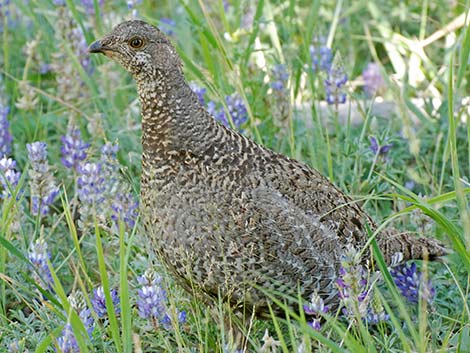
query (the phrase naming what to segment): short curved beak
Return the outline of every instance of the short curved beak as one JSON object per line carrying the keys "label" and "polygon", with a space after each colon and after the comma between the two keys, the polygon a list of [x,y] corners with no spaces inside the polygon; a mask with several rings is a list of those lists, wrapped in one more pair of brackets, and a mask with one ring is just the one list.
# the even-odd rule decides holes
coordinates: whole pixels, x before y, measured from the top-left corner
{"label": "short curved beak", "polygon": [[100,40],[98,40],[94,42],[88,47],[88,53],[105,53],[105,51],[110,51],[111,49],[105,46],[103,46]]}

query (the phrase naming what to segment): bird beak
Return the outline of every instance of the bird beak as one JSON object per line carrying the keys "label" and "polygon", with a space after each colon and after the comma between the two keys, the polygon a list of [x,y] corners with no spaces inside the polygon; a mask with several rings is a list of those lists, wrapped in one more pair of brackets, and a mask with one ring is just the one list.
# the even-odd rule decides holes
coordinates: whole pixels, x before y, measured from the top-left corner
{"label": "bird beak", "polygon": [[94,42],[88,47],[88,53],[101,53],[106,55],[107,50],[108,51],[112,51],[109,47],[103,46],[100,40],[98,40]]}

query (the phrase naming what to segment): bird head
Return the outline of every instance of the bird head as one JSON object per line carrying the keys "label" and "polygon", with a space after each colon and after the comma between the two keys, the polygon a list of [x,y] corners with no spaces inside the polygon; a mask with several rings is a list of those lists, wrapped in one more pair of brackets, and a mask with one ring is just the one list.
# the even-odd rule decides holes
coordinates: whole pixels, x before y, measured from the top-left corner
{"label": "bird head", "polygon": [[94,42],[88,48],[89,53],[99,53],[103,54],[117,62],[121,65],[135,77],[142,74],[147,76],[157,73],[166,74],[176,70],[181,71],[181,65],[179,57],[171,42],[161,30],[145,22],[137,20],[133,20],[124,22],[118,25],[109,33],[101,39]]}

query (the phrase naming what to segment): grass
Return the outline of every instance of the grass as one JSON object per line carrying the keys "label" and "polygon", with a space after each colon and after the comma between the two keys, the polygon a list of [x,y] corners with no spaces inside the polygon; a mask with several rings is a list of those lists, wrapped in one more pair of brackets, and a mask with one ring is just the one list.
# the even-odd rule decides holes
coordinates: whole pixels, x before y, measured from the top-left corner
{"label": "grass", "polygon": [[[269,351],[263,339],[266,329],[277,342],[275,352],[470,352],[470,256],[469,177],[470,173],[469,82],[470,30],[468,24],[469,0],[450,5],[431,2],[261,1],[254,3],[232,0],[226,8],[223,1],[180,2],[143,2],[135,7],[140,18],[159,26],[163,17],[175,20],[171,36],[183,60],[187,79],[207,88],[206,98],[228,112],[225,96],[238,93],[246,106],[248,119],[242,126],[244,134],[265,145],[315,167],[356,200],[384,227],[391,223],[395,227],[444,241],[452,250],[443,263],[420,263],[424,277],[431,279],[436,293],[432,302],[409,303],[400,295],[372,235],[371,242],[375,263],[383,278],[377,286],[377,301],[385,308],[390,320],[370,326],[355,313],[348,319],[339,313],[326,313],[320,332],[310,328],[305,317],[285,306],[286,319],[254,320],[251,324],[248,347],[253,351]],[[76,126],[89,146],[87,162],[102,163],[101,148],[105,142],[120,143],[114,168],[115,183],[138,198],[140,172],[140,113],[134,84],[128,74],[103,58],[86,56],[86,45],[132,14],[125,3],[100,5],[97,0],[87,9],[81,2],[65,1],[63,7],[52,1],[16,1],[0,6],[1,49],[0,104],[9,108],[8,119],[13,142],[8,156],[14,159],[21,174],[18,184],[2,188],[0,225],[0,352],[41,352],[60,351],[60,340],[69,324],[81,352],[209,352],[230,351],[231,339],[224,329],[224,316],[230,311],[220,302],[215,314],[206,305],[184,292],[146,249],[147,240],[138,218],[135,224],[110,219],[111,213],[93,207],[85,220],[77,172],[61,164],[61,136],[66,135],[68,126]],[[26,144],[36,141],[47,142],[49,167],[59,191],[48,214],[42,217],[32,212],[31,167]],[[311,45],[321,40],[337,54],[348,77],[346,104],[327,106],[324,83],[326,73],[312,69]],[[136,306],[140,285],[137,278],[150,269],[161,276],[159,284],[166,292],[165,306],[170,318],[168,325],[141,317]],[[376,98],[366,95],[361,74],[370,62],[378,63],[384,83]],[[104,287],[105,318],[90,309],[95,325],[90,337],[82,315],[84,308],[93,309],[93,288]],[[274,66],[284,63],[289,77],[284,90],[278,92],[271,87]],[[31,247],[39,238],[48,244],[48,253],[40,268],[31,263]],[[374,136],[381,146],[393,144],[387,153],[372,153],[369,137]],[[114,302],[109,290],[118,289],[120,302]],[[282,293],[276,293],[274,300],[283,307]],[[186,322],[176,320],[181,310],[186,312]]]}

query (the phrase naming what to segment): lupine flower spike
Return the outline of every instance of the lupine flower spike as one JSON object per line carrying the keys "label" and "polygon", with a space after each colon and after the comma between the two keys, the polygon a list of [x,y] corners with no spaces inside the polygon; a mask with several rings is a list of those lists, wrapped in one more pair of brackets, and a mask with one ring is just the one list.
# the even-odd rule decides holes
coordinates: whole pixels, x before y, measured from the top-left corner
{"label": "lupine flower spike", "polygon": [[346,96],[345,85],[348,80],[348,76],[344,71],[344,67],[343,63],[339,54],[336,54],[333,60],[333,62],[327,73],[327,77],[324,82],[326,95],[326,100],[329,105],[334,105],[337,110],[338,105],[346,102]]}
{"label": "lupine flower spike", "polygon": [[[99,318],[103,318],[103,317],[107,316],[107,311],[105,295],[103,287],[99,285],[99,287],[93,290],[93,296],[91,300],[92,305],[94,310]],[[111,289],[110,294],[112,301],[115,313],[117,316],[120,312],[120,299],[118,293],[116,289]]]}
{"label": "lupine flower spike", "polygon": [[44,216],[48,214],[50,206],[54,201],[59,192],[59,189],[56,184],[48,163],[47,156],[47,144],[43,142],[35,142],[30,144],[27,144],[28,156],[31,166],[29,173],[30,178],[31,196],[31,210],[33,215],[37,215]]}
{"label": "lupine flower spike", "polygon": [[[93,317],[91,315],[91,311],[87,307],[81,295],[76,293],[72,293],[69,297],[69,299],[72,309],[76,311],[86,330],[89,338],[91,338],[94,330],[95,325]],[[63,327],[62,334],[57,340],[57,344],[61,352],[66,353],[79,353],[80,351],[76,336],[69,321]]]}
{"label": "lupine flower spike", "polygon": [[84,142],[81,137],[81,133],[79,129],[72,126],[68,130],[66,135],[61,137],[62,146],[61,149],[62,156],[61,160],[63,165],[68,168],[78,171],[79,167],[86,158],[87,156],[87,151],[90,145]]}
{"label": "lupine flower spike", "polygon": [[51,256],[48,250],[48,244],[41,238],[32,243],[28,255],[28,257],[34,268],[33,276],[36,280],[39,283],[45,288],[52,289],[53,281],[51,272],[48,266],[47,261],[51,259]]}
{"label": "lupine flower spike", "polygon": [[325,305],[323,300],[317,293],[313,293],[311,299],[311,300],[308,304],[303,307],[305,314],[311,317],[312,321],[309,322],[309,326],[311,326],[315,330],[319,331],[321,328],[321,319],[322,315],[328,313],[329,307]]}
{"label": "lupine flower spike", "polygon": [[17,170],[16,163],[13,159],[4,157],[0,159],[0,187],[2,188],[2,192],[0,195],[0,199],[4,199],[12,197],[12,193],[18,185],[21,175],[21,173]]}
{"label": "lupine flower spike", "polygon": [[382,91],[385,83],[381,74],[379,65],[374,63],[368,63],[367,68],[363,71],[362,75],[364,82],[364,91],[370,96],[375,96]]}
{"label": "lupine flower spike", "polygon": [[359,254],[353,246],[350,246],[346,253],[342,257],[340,270],[339,273],[340,275],[336,282],[339,290],[339,295],[343,308],[343,314],[351,318],[358,317],[365,318],[367,314],[368,304],[368,294],[369,290],[368,279],[368,273],[364,267],[360,262]]}
{"label": "lupine flower spike", "polygon": [[312,62],[312,69],[316,72],[323,71],[327,72],[330,68],[332,63],[333,58],[333,54],[331,49],[325,45],[325,37],[315,37],[312,44],[309,49]]}
{"label": "lupine flower spike", "polygon": [[390,271],[395,283],[403,296],[411,303],[415,304],[418,303],[420,298],[426,301],[431,302],[435,295],[435,291],[430,280],[424,281],[420,272],[418,272],[415,262],[410,264],[404,264],[393,267]]}
{"label": "lupine flower spike", "polygon": [[[138,293],[137,306],[140,318],[149,319],[154,327],[160,324],[167,329],[171,326],[171,318],[167,308],[167,299],[166,292],[162,287],[160,283],[162,278],[149,269],[142,276],[137,277],[140,287]],[[183,311],[177,311],[177,319],[180,323],[184,323],[186,319],[186,313]]]}
{"label": "lupine flower spike", "polygon": [[7,116],[9,112],[9,108],[3,106],[0,101],[0,158],[10,155],[11,149],[12,137],[9,130],[9,122]]}

